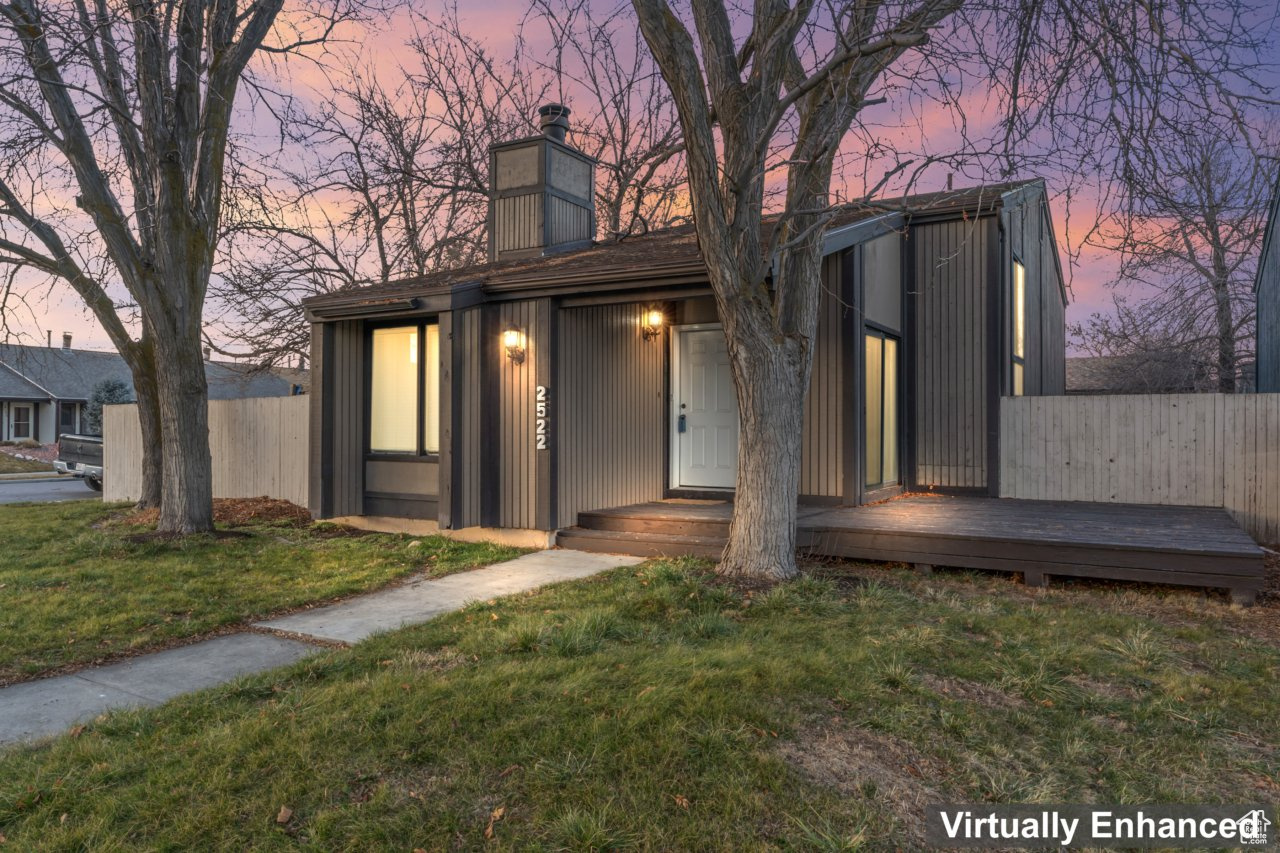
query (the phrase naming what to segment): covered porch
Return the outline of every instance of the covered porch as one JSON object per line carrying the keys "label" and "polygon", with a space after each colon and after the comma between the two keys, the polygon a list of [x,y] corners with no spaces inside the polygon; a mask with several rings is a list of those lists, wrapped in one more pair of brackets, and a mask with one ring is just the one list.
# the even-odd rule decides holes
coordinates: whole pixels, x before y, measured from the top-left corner
{"label": "covered porch", "polygon": [[[814,555],[909,563],[926,572],[937,566],[1018,572],[1029,585],[1044,585],[1054,576],[1146,582],[1228,590],[1235,602],[1250,604],[1264,585],[1263,551],[1225,510],[1215,508],[911,495],[863,507],[799,506],[799,547]],[[558,532],[558,544],[575,549],[652,556],[719,556],[726,539],[733,505],[726,501],[664,500],[578,513],[578,526]]]}

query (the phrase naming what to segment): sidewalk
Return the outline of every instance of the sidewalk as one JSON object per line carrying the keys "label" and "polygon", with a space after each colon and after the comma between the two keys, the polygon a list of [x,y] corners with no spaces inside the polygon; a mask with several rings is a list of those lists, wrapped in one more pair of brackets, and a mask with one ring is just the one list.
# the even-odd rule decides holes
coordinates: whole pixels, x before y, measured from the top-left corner
{"label": "sidewalk", "polygon": [[373,634],[423,622],[461,608],[469,602],[528,591],[547,584],[584,578],[612,568],[640,563],[642,558],[596,554],[567,550],[550,550],[529,554],[507,562],[431,580],[422,580],[361,596],[336,604],[257,623],[253,627],[288,632],[297,639],[252,632],[228,635],[63,676],[27,682],[0,689],[0,746],[50,736],[113,709],[156,706],[177,696],[226,683],[234,679],[283,666],[325,649],[305,641],[308,637],[327,642],[357,643]]}

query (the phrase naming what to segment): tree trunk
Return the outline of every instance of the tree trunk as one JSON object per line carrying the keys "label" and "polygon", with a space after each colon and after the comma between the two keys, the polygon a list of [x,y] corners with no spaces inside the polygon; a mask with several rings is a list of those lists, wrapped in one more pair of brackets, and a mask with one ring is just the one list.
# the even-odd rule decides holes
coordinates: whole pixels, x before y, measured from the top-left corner
{"label": "tree trunk", "polygon": [[142,487],[137,505],[137,509],[147,509],[161,506],[163,473],[162,434],[154,354],[148,342],[141,362],[132,371],[143,448],[142,465]]}
{"label": "tree trunk", "polygon": [[784,580],[797,574],[796,555],[797,502],[801,464],[805,392],[808,386],[807,371],[794,340],[761,340],[765,335],[740,335],[729,338],[740,420],[738,468],[734,511],[727,544],[718,570],[724,575],[763,576]]}
{"label": "tree trunk", "polygon": [[158,531],[181,534],[208,532],[213,529],[212,502],[212,476],[208,429],[207,386],[199,335],[185,330],[172,330],[156,337],[156,356],[161,369],[157,370],[162,457],[162,497]]}
{"label": "tree trunk", "polygon": [[1236,376],[1236,344],[1231,302],[1224,259],[1222,273],[1213,283],[1215,310],[1217,354],[1218,392],[1223,393],[1235,393],[1237,389]]}

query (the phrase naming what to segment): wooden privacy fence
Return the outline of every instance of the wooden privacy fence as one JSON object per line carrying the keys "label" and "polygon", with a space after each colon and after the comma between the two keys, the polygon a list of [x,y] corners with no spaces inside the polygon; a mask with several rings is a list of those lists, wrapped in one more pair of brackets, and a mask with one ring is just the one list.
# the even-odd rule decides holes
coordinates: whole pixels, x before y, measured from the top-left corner
{"label": "wooden privacy fence", "polygon": [[[209,424],[214,496],[221,498],[271,497],[288,500],[306,508],[308,501],[308,480],[309,404],[306,396],[209,401]],[[136,404],[104,406],[104,500],[136,500],[140,495],[142,446]]]}
{"label": "wooden privacy fence", "polygon": [[1001,404],[1000,496],[1014,498],[1224,507],[1258,542],[1280,543],[1280,394],[1184,394],[1002,398]]}

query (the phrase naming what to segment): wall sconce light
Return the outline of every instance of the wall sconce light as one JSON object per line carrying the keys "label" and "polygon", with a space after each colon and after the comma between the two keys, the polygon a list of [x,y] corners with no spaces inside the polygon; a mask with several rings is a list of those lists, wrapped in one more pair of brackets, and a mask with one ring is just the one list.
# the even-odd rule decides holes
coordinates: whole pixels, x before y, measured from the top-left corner
{"label": "wall sconce light", "polygon": [[504,331],[502,339],[507,356],[514,364],[522,364],[526,358],[525,335],[518,328],[512,327]]}
{"label": "wall sconce light", "polygon": [[651,309],[645,312],[642,330],[642,334],[645,341],[652,340],[660,335],[665,321],[665,316],[662,310],[658,309]]}

